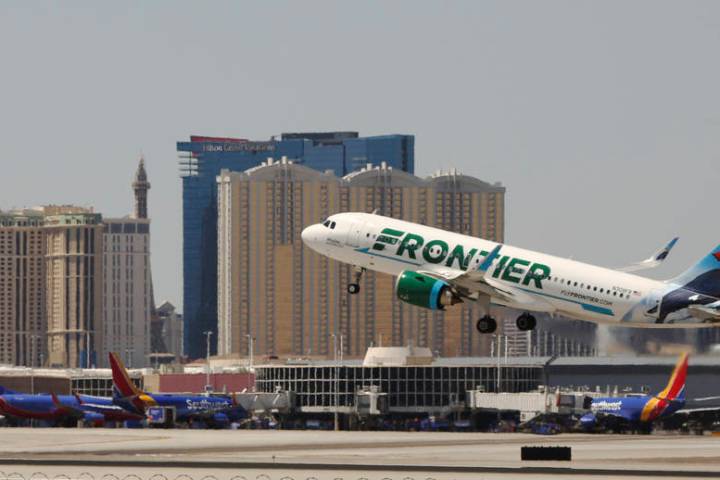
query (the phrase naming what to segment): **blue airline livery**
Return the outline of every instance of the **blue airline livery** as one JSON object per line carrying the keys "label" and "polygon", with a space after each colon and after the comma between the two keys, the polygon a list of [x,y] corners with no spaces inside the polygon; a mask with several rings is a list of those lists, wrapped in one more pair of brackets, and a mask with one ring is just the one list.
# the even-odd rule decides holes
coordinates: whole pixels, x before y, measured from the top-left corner
{"label": "blue airline livery", "polygon": [[175,411],[175,420],[190,422],[194,420],[202,421],[209,425],[218,426],[223,426],[234,420],[245,418],[247,413],[242,406],[238,405],[234,398],[226,395],[220,396],[151,393],[147,393],[138,389],[131,380],[122,362],[115,353],[110,353],[109,357],[113,376],[113,399],[115,404],[130,412],[145,416],[149,407],[173,407]]}
{"label": "blue airline livery", "polygon": [[81,420],[97,426],[103,425],[107,422],[111,422],[143,419],[141,415],[128,411],[114,404],[112,398],[83,395],[25,394],[3,389],[0,395],[0,413],[8,417],[16,419],[29,419],[46,421],[54,425],[62,425],[71,426]]}
{"label": "blue airline livery", "polygon": [[622,427],[648,427],[653,421],[670,415],[683,408],[685,404],[685,388],[688,364],[688,354],[683,354],[680,358],[665,389],[656,395],[648,395],[625,397],[616,397],[594,398],[590,405],[590,412],[581,417],[580,422],[581,426],[587,429],[593,428],[601,424],[618,429]]}

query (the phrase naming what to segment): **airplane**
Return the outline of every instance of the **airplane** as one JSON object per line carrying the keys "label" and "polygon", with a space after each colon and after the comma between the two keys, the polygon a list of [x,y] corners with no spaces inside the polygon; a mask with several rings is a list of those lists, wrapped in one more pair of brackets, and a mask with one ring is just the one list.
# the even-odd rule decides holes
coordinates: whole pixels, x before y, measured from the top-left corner
{"label": "airplane", "polygon": [[651,429],[652,423],[656,420],[667,417],[681,410],[685,405],[685,385],[687,376],[688,360],[688,353],[681,355],[673,371],[666,388],[656,395],[645,395],[621,397],[592,398],[589,407],[590,411],[580,418],[579,423],[582,428],[586,430],[602,427],[616,431],[630,428],[647,432]]}
{"label": "airplane", "polygon": [[[498,326],[489,309],[490,304],[514,308],[522,312],[516,319],[517,329],[525,331],[534,329],[537,322],[534,313],[562,314],[567,317],[598,323],[644,327],[660,327],[711,324],[720,322],[720,245],[685,273],[666,282],[649,279],[630,273],[592,265],[379,215],[359,212],[333,214],[323,222],[306,227],[301,235],[304,244],[317,253],[353,266],[353,281],[346,287],[349,295],[360,292],[360,280],[366,269],[396,276],[396,295],[400,300],[426,309],[441,310],[461,302],[474,302],[480,305],[483,315],[476,323],[477,330],[484,334],[493,333]],[[668,255],[678,239],[674,239],[653,257],[630,267],[631,271],[659,265]]]}
{"label": "airplane", "polygon": [[79,420],[83,420],[89,424],[100,426],[108,422],[118,422],[142,419],[142,416],[127,411],[114,404],[112,398],[86,395],[57,395],[53,393],[49,394],[28,394],[20,393],[0,387],[0,414],[13,419],[25,419],[45,421],[58,426],[75,426]]}
{"label": "airplane", "polygon": [[130,378],[125,367],[116,353],[110,352],[109,358],[112,371],[113,385],[113,400],[115,404],[130,412],[144,416],[148,415],[148,410],[152,407],[169,407],[174,409],[174,420],[180,422],[202,421],[209,426],[214,426],[218,427],[228,425],[231,421],[244,418],[247,412],[232,398],[228,396],[193,395],[156,393],[146,393],[137,388]]}

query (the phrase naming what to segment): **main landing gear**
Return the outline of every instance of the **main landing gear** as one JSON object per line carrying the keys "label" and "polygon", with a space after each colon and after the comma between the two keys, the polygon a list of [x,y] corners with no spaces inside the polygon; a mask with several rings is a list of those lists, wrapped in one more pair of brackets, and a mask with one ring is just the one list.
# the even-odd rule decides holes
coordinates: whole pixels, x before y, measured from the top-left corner
{"label": "main landing gear", "polygon": [[365,268],[361,267],[354,267],[353,270],[354,273],[353,278],[353,283],[348,284],[347,288],[347,292],[352,295],[356,294],[360,292],[360,287],[359,283],[361,279],[362,275],[365,271]]}
{"label": "main landing gear", "polygon": [[[476,328],[482,334],[494,333],[497,328],[497,323],[495,319],[489,315],[485,315],[477,321]],[[532,315],[528,313],[522,313],[516,320],[516,325],[519,331],[526,331],[533,330],[536,325],[536,318]]]}
{"label": "main landing gear", "polygon": [[526,331],[533,330],[536,325],[536,318],[532,315],[528,313],[522,313],[516,320],[516,325],[519,331]]}
{"label": "main landing gear", "polygon": [[482,334],[487,334],[495,332],[497,327],[497,323],[495,319],[489,315],[485,315],[477,321],[476,327],[478,331]]}

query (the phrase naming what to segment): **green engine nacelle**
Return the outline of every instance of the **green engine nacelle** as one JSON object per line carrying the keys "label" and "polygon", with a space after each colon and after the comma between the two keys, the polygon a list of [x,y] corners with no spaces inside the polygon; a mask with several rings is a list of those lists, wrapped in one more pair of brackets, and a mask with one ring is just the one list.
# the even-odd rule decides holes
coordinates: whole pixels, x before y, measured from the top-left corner
{"label": "green engine nacelle", "polygon": [[399,299],[407,303],[417,306],[434,310],[444,310],[445,305],[451,305],[460,301],[452,292],[449,285],[443,281],[424,274],[406,270],[401,273],[398,277],[396,285],[396,293]]}

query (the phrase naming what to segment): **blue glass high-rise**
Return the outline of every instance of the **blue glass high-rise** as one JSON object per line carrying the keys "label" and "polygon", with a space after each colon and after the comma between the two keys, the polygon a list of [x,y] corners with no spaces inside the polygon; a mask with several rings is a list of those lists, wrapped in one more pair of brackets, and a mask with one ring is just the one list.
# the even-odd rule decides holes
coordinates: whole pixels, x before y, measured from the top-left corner
{"label": "blue glass high-rise", "polygon": [[318,133],[284,133],[281,138],[258,142],[238,139],[192,136],[189,142],[177,142],[183,186],[183,267],[184,351],[190,358],[199,358],[207,355],[203,332],[212,331],[211,353],[216,352],[217,324],[217,220],[216,177],[222,169],[243,171],[258,165],[268,157],[279,159],[284,156],[296,162],[320,171],[331,170],[338,176],[343,176],[368,164],[379,165],[382,161],[395,168],[414,174],[414,135],[391,135],[359,137],[357,132],[322,132]]}

